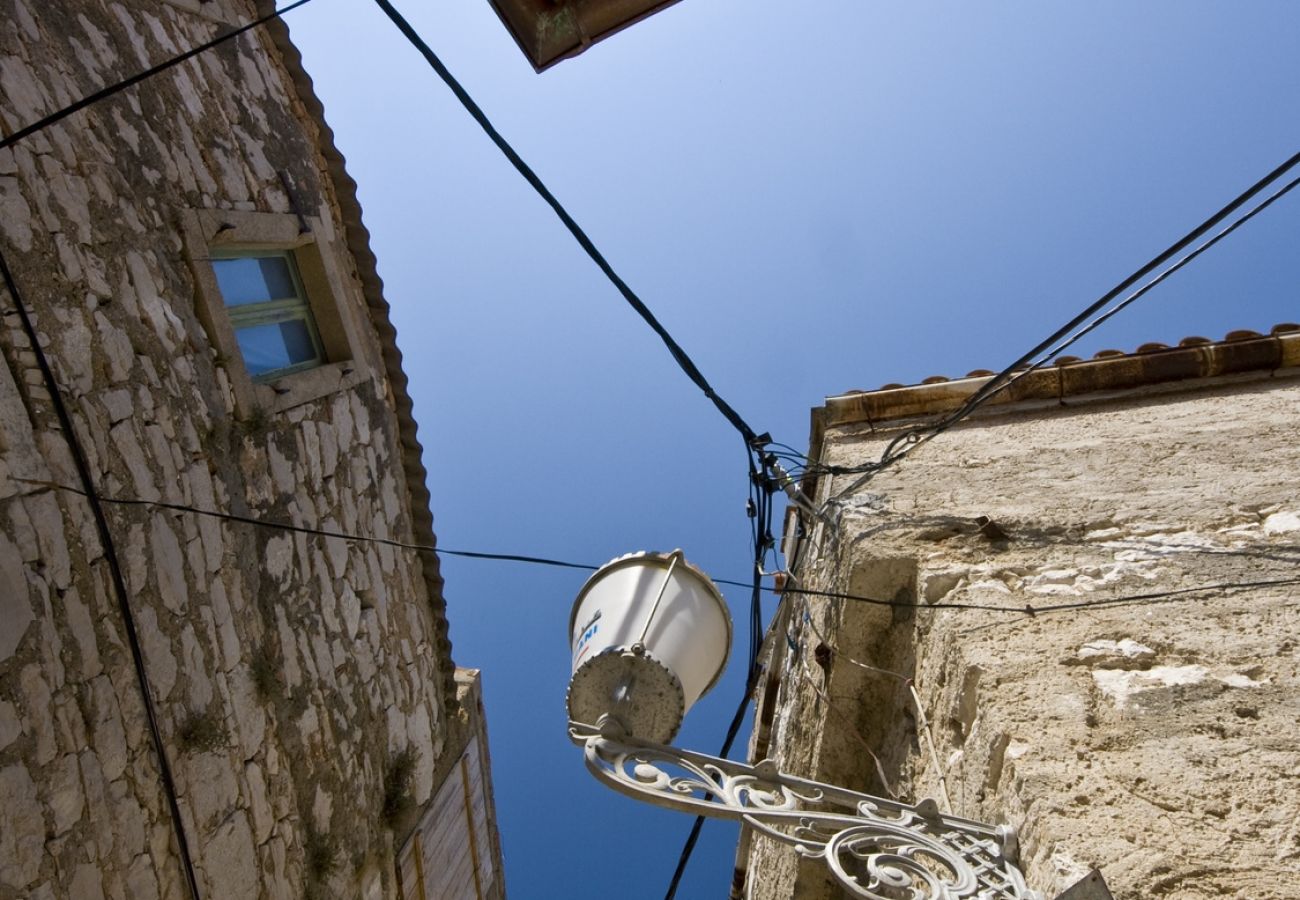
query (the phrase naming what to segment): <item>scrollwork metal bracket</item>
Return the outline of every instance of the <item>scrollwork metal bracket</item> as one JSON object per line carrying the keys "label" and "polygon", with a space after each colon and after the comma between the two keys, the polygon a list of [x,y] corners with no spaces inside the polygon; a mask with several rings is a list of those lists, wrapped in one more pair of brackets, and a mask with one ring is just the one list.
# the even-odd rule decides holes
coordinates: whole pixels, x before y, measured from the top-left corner
{"label": "scrollwork metal bracket", "polygon": [[1013,830],[940,813],[931,799],[910,805],[781,773],[770,759],[751,765],[640,740],[627,735],[616,719],[605,717],[597,726],[570,722],[570,738],[584,749],[585,764],[594,777],[616,791],[653,804],[693,814],[741,820],[758,832],[790,845],[802,856],[821,859],[853,896],[875,900],[1041,900],[1043,895],[1028,888],[1015,862],[1018,850]]}

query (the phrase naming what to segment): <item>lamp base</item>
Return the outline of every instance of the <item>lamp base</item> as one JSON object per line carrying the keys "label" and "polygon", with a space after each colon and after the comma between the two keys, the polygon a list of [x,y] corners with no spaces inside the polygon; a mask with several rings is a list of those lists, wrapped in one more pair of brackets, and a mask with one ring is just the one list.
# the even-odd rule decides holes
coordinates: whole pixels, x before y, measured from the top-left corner
{"label": "lamp base", "polygon": [[618,647],[609,648],[585,661],[572,676],[567,693],[568,714],[571,721],[596,725],[604,715],[618,720],[627,736],[656,743],[668,743],[676,734],[684,715],[685,704],[682,683],[671,670],[648,654],[638,644],[630,648]]}

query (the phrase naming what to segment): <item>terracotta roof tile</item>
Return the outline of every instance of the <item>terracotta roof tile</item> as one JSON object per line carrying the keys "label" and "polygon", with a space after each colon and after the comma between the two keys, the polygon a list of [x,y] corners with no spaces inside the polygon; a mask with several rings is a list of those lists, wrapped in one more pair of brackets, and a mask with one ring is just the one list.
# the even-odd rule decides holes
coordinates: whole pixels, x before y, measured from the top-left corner
{"label": "terracotta roof tile", "polygon": [[[1218,343],[1199,336],[1184,337],[1175,348],[1159,342],[1144,343],[1131,353],[1113,349],[1100,350],[1090,361],[1067,355],[1054,360],[1054,365],[1021,375],[988,402],[988,408],[997,408],[1024,401],[1063,401],[1067,397],[1132,390],[1146,386],[1253,372],[1265,373],[1284,368],[1300,368],[1300,324],[1282,323],[1273,327],[1269,336],[1248,330],[1234,330]],[[887,384],[875,392],[853,392],[828,399],[818,418],[823,426],[868,421],[873,423],[936,414],[955,409],[995,373],[979,368],[956,380],[940,375],[931,376],[918,385]]]}

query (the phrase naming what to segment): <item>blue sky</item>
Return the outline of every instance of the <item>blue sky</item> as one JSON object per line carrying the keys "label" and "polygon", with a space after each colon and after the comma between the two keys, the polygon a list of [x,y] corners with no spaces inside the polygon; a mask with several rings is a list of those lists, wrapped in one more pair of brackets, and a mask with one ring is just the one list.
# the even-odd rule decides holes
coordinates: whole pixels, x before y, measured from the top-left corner
{"label": "blue sky", "polygon": [[[1288,2],[911,3],[816,0],[798,6],[687,0],[541,75],[534,74],[485,0],[424,4],[398,5],[733,406],[756,428],[803,448],[811,409],[827,394],[1005,365],[1300,147],[1300,7]],[[319,0],[287,17],[358,187],[410,378],[443,547],[524,553],[598,564],[630,550],[684,548],[689,559],[720,578],[748,577],[745,462],[742,443],[376,7],[365,2]],[[483,668],[508,887],[512,897],[662,897],[691,821],[612,794],[590,779],[564,733],[568,609],[583,580],[580,573],[443,558],[454,652],[459,664]],[[1085,353],[1298,320],[1300,196],[1289,196],[1086,341]],[[710,824],[678,897],[724,897],[734,860],[735,828]],[[719,745],[743,677],[734,660],[724,682],[690,714],[679,743],[710,752]],[[744,621],[745,592],[727,589],[738,624]],[[944,454],[942,438],[921,452]]]}

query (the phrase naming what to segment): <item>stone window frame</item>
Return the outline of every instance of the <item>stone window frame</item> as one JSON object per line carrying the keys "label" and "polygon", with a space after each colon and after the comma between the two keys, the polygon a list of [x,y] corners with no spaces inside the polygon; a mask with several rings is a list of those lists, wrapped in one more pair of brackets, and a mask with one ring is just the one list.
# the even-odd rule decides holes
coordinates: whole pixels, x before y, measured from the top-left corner
{"label": "stone window frame", "polygon": [[[182,219],[182,239],[195,284],[197,313],[228,375],[237,413],[242,419],[259,411],[279,412],[355,386],[368,378],[367,358],[351,295],[326,225],[319,217],[232,210],[185,210]],[[247,370],[211,262],[213,251],[227,252],[269,250],[292,252],[326,360],[322,365],[256,382]]]}

